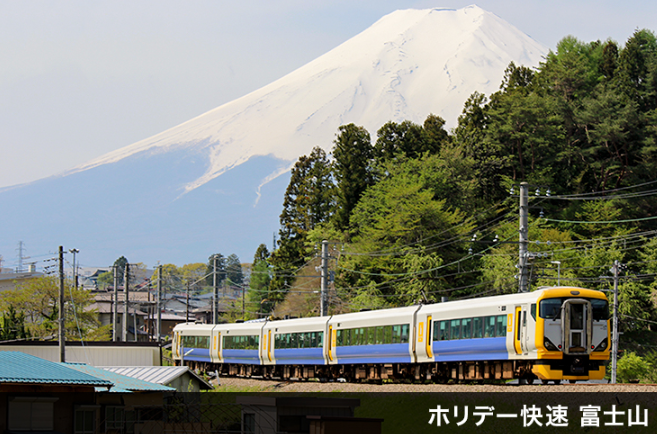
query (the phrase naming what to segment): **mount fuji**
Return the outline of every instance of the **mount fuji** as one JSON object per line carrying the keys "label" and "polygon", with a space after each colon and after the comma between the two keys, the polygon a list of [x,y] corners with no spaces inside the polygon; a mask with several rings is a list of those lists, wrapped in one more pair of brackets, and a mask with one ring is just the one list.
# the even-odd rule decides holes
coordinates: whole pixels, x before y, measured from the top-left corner
{"label": "mount fuji", "polygon": [[375,131],[386,122],[409,120],[420,123],[431,113],[442,116],[453,128],[466,100],[475,90],[488,95],[498,89],[505,69],[510,62],[535,67],[547,53],[546,48],[500,18],[474,5],[461,9],[402,10],[391,13],[345,43],[269,85],[154,136],[99,157],[58,176],[0,190],[0,226],[3,230],[0,249],[7,260],[21,239],[31,252],[53,252],[60,245],[78,248],[84,265],[109,265],[119,256],[147,264],[205,262],[212,253],[235,254],[248,263],[260,243],[270,244],[276,231],[289,171],[298,158],[318,146],[329,152],[339,126],[353,122],[366,128],[375,140]]}

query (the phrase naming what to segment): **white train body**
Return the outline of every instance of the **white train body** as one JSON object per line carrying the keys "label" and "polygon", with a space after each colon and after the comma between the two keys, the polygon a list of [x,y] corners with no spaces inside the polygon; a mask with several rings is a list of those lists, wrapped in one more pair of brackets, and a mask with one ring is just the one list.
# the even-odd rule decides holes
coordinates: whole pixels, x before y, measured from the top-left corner
{"label": "white train body", "polygon": [[290,378],[309,378],[313,377],[381,380],[390,378],[475,380],[519,378],[548,381],[600,379],[604,377],[606,362],[609,358],[609,336],[608,305],[605,295],[598,291],[569,287],[552,287],[530,292],[441,303],[310,318],[214,325],[181,324],[174,329],[173,356],[176,364],[187,364],[232,375]]}

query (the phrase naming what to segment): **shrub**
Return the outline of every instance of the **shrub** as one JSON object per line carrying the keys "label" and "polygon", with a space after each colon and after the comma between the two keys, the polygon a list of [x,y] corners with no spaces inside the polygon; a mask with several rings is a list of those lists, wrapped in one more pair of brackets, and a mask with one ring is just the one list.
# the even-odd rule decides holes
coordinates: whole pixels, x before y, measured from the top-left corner
{"label": "shrub", "polygon": [[651,372],[652,368],[649,362],[632,352],[627,352],[623,357],[618,360],[617,367],[617,382],[622,383],[627,383],[631,380],[645,380]]}

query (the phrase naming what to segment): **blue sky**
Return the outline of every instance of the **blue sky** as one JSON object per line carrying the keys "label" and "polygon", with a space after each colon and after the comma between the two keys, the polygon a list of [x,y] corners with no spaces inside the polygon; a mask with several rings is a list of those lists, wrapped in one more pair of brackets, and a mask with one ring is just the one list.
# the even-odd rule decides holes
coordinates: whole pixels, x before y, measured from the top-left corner
{"label": "blue sky", "polygon": [[439,7],[458,8],[474,4],[494,13],[551,49],[565,35],[573,35],[584,41],[611,38],[623,44],[636,28],[657,29],[657,2],[633,0],[617,1],[561,0],[453,1],[401,0],[252,0],[232,1],[114,0],[108,1],[0,0],[0,187],[27,182],[59,173],[93,158],[158,133],[267,84],[317,57],[362,31],[384,15],[398,9]]}

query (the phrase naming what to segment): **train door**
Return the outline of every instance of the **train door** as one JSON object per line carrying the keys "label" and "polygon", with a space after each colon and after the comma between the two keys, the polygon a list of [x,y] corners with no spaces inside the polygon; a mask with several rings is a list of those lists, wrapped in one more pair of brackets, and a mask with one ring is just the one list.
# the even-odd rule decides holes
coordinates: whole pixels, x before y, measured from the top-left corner
{"label": "train door", "polygon": [[172,342],[172,348],[173,358],[176,359],[180,359],[180,332],[176,331],[174,334]]}
{"label": "train door", "polygon": [[421,312],[417,313],[415,322],[416,326],[414,338],[413,352],[418,363],[434,361],[432,347],[433,340],[432,333],[432,316]]}
{"label": "train door", "polygon": [[221,336],[221,331],[216,330],[212,330],[211,335],[211,359],[213,363],[222,363],[222,359]]}
{"label": "train door", "polygon": [[334,325],[328,325],[326,335],[326,339],[324,344],[325,352],[325,360],[328,359],[328,364],[333,364],[337,363],[336,349],[337,339],[337,330],[335,330]]}
{"label": "train door", "polygon": [[528,351],[528,338],[529,338],[527,330],[527,316],[528,314],[526,306],[522,305],[523,306],[516,306],[514,320],[514,347],[517,354],[526,354]]}
{"label": "train door", "polygon": [[425,310],[422,310],[422,304],[418,308],[413,314],[412,320],[413,328],[410,341],[412,344],[411,348],[412,358],[416,363],[429,362],[434,360],[432,345],[433,345],[432,326],[432,315]]}
{"label": "train door", "polygon": [[275,336],[274,326],[266,323],[259,331],[260,336],[259,355],[260,360],[262,365],[269,365],[274,364],[274,351],[273,344]]}
{"label": "train door", "polygon": [[592,329],[591,303],[587,300],[583,299],[571,299],[565,301],[562,307],[562,340],[564,344],[564,353],[569,354],[587,354],[591,352],[590,348]]}

